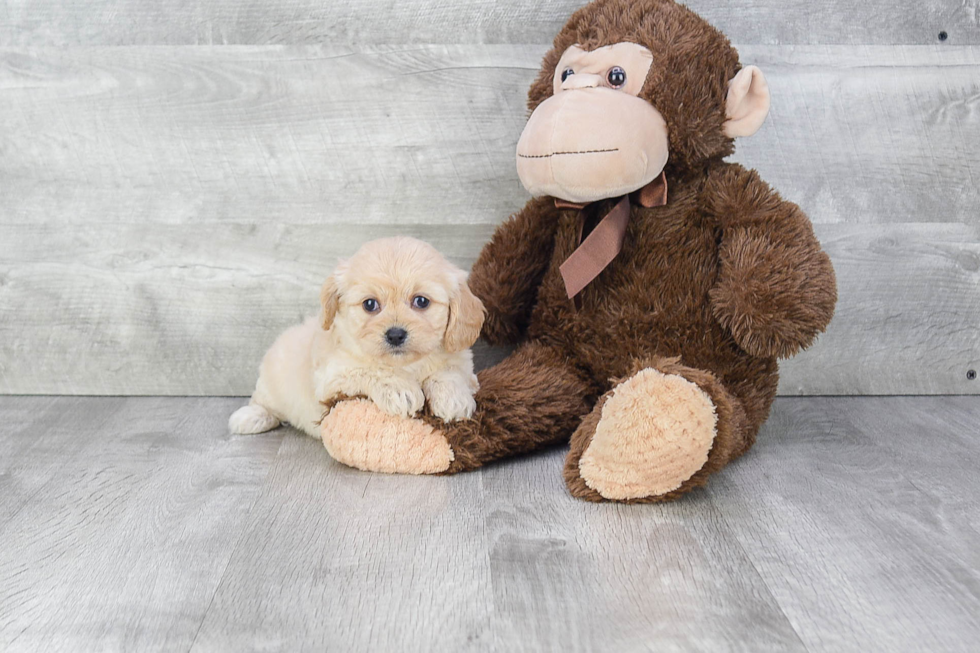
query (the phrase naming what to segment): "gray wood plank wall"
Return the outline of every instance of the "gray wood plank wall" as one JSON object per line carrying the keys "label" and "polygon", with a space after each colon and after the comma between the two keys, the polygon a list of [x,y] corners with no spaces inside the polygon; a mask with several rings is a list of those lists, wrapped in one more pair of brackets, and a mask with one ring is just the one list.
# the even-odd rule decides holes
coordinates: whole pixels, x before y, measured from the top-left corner
{"label": "gray wood plank wall", "polygon": [[[365,43],[549,43],[574,10],[586,3],[582,0],[469,0],[460,3],[441,0],[350,0],[342,3],[312,0],[214,0],[192,3],[176,0],[6,0],[0,10],[0,42],[21,45],[84,45],[313,44],[328,42]],[[980,44],[980,4],[975,0],[866,0],[862,2],[812,2],[808,0],[690,0],[684,3],[726,32],[734,42],[760,44],[931,44],[943,30],[952,44]]]}
{"label": "gray wood plank wall", "polygon": [[[525,118],[525,93],[549,41],[578,1],[438,3],[426,0],[317,3],[301,0],[208,3],[10,0],[0,6],[0,393],[146,394],[249,394],[259,357],[280,329],[316,309],[317,286],[336,261],[366,239],[403,232],[428,239],[466,266],[498,223],[527,200],[514,171],[514,148]],[[783,394],[980,393],[980,381],[967,379],[980,363],[980,4],[970,1],[827,3],[700,0],[689,4],[729,33],[746,62],[764,68],[773,92],[773,114],[758,135],[741,142],[734,159],[756,169],[786,197],[806,209],[837,268],[841,297],[836,321],[813,349],[783,365]]]}

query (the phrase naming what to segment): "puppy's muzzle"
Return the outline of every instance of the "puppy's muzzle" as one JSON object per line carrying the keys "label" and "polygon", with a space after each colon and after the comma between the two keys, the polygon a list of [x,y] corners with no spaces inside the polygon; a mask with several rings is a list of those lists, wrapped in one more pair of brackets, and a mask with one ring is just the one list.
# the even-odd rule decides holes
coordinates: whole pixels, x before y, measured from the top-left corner
{"label": "puppy's muzzle", "polygon": [[385,333],[385,339],[387,343],[393,347],[400,347],[405,343],[408,337],[408,333],[405,329],[398,327],[391,327]]}

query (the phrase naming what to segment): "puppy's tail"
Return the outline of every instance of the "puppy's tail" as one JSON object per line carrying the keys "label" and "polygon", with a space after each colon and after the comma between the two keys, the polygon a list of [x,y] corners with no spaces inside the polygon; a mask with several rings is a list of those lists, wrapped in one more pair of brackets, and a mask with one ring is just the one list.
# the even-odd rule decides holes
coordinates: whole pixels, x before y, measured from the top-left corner
{"label": "puppy's tail", "polygon": [[280,421],[263,407],[255,403],[251,403],[238,409],[230,416],[228,425],[231,432],[237,434],[257,434],[279,427]]}

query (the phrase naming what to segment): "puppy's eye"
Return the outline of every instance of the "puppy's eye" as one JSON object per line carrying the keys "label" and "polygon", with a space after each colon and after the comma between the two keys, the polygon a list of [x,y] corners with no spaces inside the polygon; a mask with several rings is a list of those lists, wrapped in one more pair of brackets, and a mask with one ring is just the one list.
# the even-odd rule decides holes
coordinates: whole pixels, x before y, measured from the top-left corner
{"label": "puppy's eye", "polygon": [[570,76],[574,74],[574,70],[571,69],[571,68],[567,68],[569,69],[564,70],[561,75],[561,81],[564,82]]}
{"label": "puppy's eye", "polygon": [[412,306],[417,309],[425,309],[430,305],[430,300],[424,296],[418,295],[413,298],[412,302]]}
{"label": "puppy's eye", "polygon": [[370,298],[362,301],[362,306],[366,312],[371,313],[377,312],[379,310],[380,306],[379,302],[376,299]]}
{"label": "puppy's eye", "polygon": [[615,66],[608,72],[607,79],[610,85],[615,88],[622,87],[626,81],[626,73],[624,69],[618,66]]}

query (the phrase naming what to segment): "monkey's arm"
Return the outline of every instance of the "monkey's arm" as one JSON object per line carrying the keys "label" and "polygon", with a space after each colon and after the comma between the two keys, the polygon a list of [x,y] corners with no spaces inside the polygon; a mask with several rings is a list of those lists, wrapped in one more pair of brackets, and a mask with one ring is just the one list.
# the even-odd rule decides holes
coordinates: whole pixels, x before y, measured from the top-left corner
{"label": "monkey's arm", "polygon": [[483,248],[469,275],[468,284],[475,295],[481,299],[487,312],[482,331],[483,337],[492,345],[517,343],[526,331],[532,310],[536,302],[538,289],[551,258],[558,218],[552,198],[538,198],[531,201],[519,212],[499,226],[490,240]]}
{"label": "monkey's arm", "polygon": [[754,172],[733,164],[725,164],[710,173],[704,196],[710,214],[714,216],[721,228],[719,278],[710,293],[714,315],[733,335],[738,345],[751,354],[764,357],[788,357],[809,346],[828,325],[833,315],[837,297],[835,275],[830,260],[816,239],[810,221],[797,205],[783,200]]}

